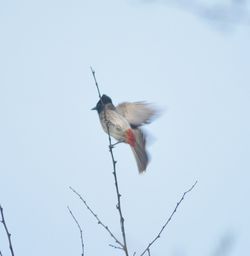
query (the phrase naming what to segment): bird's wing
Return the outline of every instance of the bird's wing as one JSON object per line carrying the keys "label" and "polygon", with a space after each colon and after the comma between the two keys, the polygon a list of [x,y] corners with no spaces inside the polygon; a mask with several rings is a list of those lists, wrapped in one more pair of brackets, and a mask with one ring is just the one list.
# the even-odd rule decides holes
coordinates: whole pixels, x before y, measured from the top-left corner
{"label": "bird's wing", "polygon": [[131,103],[125,102],[116,106],[116,108],[117,112],[126,118],[130,124],[136,126],[140,126],[144,124],[150,123],[157,113],[156,109],[151,104],[143,102],[137,102]]}

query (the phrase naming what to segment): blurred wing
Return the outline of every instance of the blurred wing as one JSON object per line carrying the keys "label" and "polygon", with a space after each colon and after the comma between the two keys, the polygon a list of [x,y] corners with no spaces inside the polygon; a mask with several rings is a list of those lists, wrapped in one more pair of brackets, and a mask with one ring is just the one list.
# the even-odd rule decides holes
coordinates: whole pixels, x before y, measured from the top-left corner
{"label": "blurred wing", "polygon": [[126,118],[131,125],[138,126],[150,123],[157,113],[156,109],[151,104],[143,102],[137,102],[131,103],[126,102],[119,104],[116,108],[117,112]]}

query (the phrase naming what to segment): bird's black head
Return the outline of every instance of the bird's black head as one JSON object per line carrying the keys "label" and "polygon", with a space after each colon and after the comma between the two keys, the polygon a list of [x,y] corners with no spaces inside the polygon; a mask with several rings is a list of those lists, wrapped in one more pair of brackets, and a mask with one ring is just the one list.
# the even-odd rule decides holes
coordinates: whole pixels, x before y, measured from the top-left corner
{"label": "bird's black head", "polygon": [[93,110],[97,110],[99,114],[103,109],[104,107],[104,105],[111,103],[112,105],[112,101],[110,97],[106,95],[102,95],[101,99],[99,100],[94,108],[91,109]]}

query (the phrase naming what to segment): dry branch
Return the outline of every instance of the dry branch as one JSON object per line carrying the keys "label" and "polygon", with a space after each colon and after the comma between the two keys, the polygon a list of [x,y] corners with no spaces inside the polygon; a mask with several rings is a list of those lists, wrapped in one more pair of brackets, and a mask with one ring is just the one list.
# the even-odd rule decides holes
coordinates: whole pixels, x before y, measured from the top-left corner
{"label": "dry branch", "polygon": [[90,207],[80,194],[75,190],[71,187],[69,187],[80,199],[84,204],[85,206],[96,220],[97,220],[97,223],[101,225],[109,234],[115,241],[118,244],[122,247],[124,247],[123,245],[116,237],[111,231],[108,226],[103,223],[97,215]]}
{"label": "dry branch", "polygon": [[118,249],[123,250],[123,247],[116,246],[112,244],[109,244],[109,246],[115,249]]}
{"label": "dry branch", "polygon": [[3,225],[8,238],[9,246],[10,251],[12,256],[14,256],[14,252],[11,239],[11,235],[8,230],[7,225],[5,220],[2,206],[0,205],[1,218],[1,222]]}
{"label": "dry branch", "polygon": [[178,201],[176,206],[172,213],[161,229],[160,231],[156,236],[149,244],[146,248],[140,255],[141,256],[143,256],[147,251],[150,256],[150,250],[149,250],[152,245],[156,242],[156,240],[160,238],[160,236],[166,227],[169,223],[176,212],[179,206],[184,199],[186,194],[190,192],[194,188],[197,183],[197,180],[192,186],[191,188],[184,192],[182,198]]}
{"label": "dry branch", "polygon": [[[105,121],[107,128],[108,137],[109,143],[109,149],[112,161],[113,167],[113,174],[115,182],[116,193],[117,197],[117,207],[116,207],[119,213],[121,231],[123,239],[123,249],[125,253],[126,256],[129,256],[128,251],[126,237],[125,227],[124,223],[124,219],[122,211],[121,202],[120,197],[121,199],[121,195],[119,191],[118,179],[117,176],[116,165],[117,161],[114,159],[113,148],[109,128],[109,124],[106,118],[105,108],[104,110],[104,115]],[[98,93],[100,99],[101,101],[101,95],[98,83],[95,75],[95,71],[91,68],[92,73],[95,83]]]}
{"label": "dry branch", "polygon": [[69,207],[68,205],[67,209],[68,207],[69,212],[71,215],[73,219],[78,227],[80,233],[81,245],[82,251],[81,256],[84,256],[84,244],[83,240],[82,229],[79,223],[76,218],[73,214],[70,208]]}

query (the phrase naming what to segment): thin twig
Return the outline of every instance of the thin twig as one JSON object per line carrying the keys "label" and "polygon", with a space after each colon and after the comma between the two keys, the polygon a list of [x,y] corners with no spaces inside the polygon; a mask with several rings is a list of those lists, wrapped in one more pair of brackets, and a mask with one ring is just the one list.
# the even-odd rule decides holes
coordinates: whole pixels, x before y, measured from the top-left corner
{"label": "thin twig", "polygon": [[14,256],[14,252],[11,239],[11,235],[8,230],[5,220],[2,206],[0,205],[1,218],[1,222],[3,225],[7,235],[9,244],[9,248],[12,256]]}
{"label": "thin twig", "polygon": [[73,214],[70,208],[69,207],[68,205],[67,209],[68,207],[69,212],[71,215],[76,224],[77,224],[80,234],[81,243],[82,251],[81,255],[84,256],[84,244],[83,240],[82,229],[79,223],[76,218]]}
{"label": "thin twig", "polygon": [[99,218],[95,212],[91,209],[87,203],[79,193],[71,187],[69,187],[80,199],[83,202],[86,207],[94,217],[97,221],[99,225],[100,224],[110,235],[115,241],[118,244],[123,247],[124,247],[122,243],[118,240],[108,227],[109,226],[104,225],[102,221]]}
{"label": "thin twig", "polygon": [[0,252],[0,256],[3,256],[1,250]]}
{"label": "thin twig", "polygon": [[[123,239],[123,249],[125,253],[126,256],[129,256],[128,251],[126,237],[125,227],[124,222],[124,218],[122,213],[121,202],[120,197],[121,199],[121,195],[119,191],[118,181],[117,177],[116,166],[117,161],[114,159],[112,142],[110,133],[108,120],[106,118],[105,108],[104,111],[104,116],[107,129],[108,136],[109,142],[109,149],[112,161],[113,167],[113,172],[115,183],[116,192],[117,198],[117,205],[116,207],[119,213],[120,219],[120,223],[121,231]],[[100,92],[98,83],[95,75],[95,71],[91,68],[92,73],[98,93],[100,100],[101,98],[101,94]]]}
{"label": "thin twig", "polygon": [[123,247],[116,246],[112,244],[109,244],[109,246],[115,249],[125,250],[123,248]]}
{"label": "thin twig", "polygon": [[97,81],[95,74],[95,72],[91,66],[90,68],[92,73],[95,83],[98,93],[99,98],[101,99],[101,95]]}
{"label": "thin twig", "polygon": [[147,250],[148,254],[148,256],[152,256],[151,255],[149,247]]}
{"label": "thin twig", "polygon": [[171,220],[173,216],[176,212],[179,206],[184,199],[186,194],[190,192],[194,188],[197,183],[197,180],[192,186],[191,188],[184,192],[184,193],[181,199],[178,201],[176,206],[172,213],[161,229],[159,233],[157,235],[149,244],[146,248],[140,255],[141,256],[143,256],[146,252],[150,253],[149,248],[154,244],[157,239],[159,239],[162,233]]}

